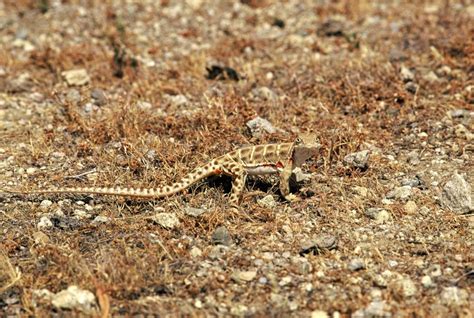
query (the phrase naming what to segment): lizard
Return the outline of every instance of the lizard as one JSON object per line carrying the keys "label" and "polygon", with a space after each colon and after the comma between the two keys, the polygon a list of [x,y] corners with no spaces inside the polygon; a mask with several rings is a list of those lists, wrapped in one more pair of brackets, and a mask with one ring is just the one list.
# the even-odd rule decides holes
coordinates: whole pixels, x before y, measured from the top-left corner
{"label": "lizard", "polygon": [[156,188],[97,187],[70,187],[32,190],[26,191],[6,189],[5,192],[16,194],[88,194],[111,195],[144,198],[161,198],[173,195],[188,188],[197,182],[210,176],[224,174],[232,177],[232,187],[229,201],[231,206],[238,209],[239,207],[247,176],[254,175],[279,174],[280,180],[279,188],[282,195],[287,201],[294,201],[298,198],[290,192],[289,181],[293,170],[315,155],[320,146],[310,135],[303,135],[292,142],[267,144],[243,147],[215,158],[206,164],[194,169],[180,180],[171,184]]}

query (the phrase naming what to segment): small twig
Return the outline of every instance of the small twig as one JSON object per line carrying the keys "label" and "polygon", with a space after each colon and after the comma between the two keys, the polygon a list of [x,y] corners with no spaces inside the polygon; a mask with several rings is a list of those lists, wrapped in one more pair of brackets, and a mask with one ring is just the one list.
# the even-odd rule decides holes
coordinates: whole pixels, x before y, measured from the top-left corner
{"label": "small twig", "polygon": [[70,176],[65,176],[64,179],[79,179],[89,174],[91,174],[97,172],[97,169],[95,168],[93,169],[76,175]]}

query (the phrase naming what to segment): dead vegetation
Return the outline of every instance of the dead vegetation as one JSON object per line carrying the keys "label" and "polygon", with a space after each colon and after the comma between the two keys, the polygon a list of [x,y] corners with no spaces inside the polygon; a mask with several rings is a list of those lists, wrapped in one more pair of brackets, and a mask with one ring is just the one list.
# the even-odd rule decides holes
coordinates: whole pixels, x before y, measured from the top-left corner
{"label": "dead vegetation", "polygon": [[[240,214],[227,208],[228,178],[213,178],[196,185],[182,195],[157,201],[92,196],[0,196],[0,312],[9,315],[81,315],[80,308],[61,308],[36,293],[44,288],[55,294],[75,285],[96,295],[93,311],[82,314],[108,316],[150,313],[166,316],[315,316],[318,309],[333,317],[344,316],[366,317],[415,316],[470,317],[472,285],[472,215],[460,215],[442,208],[439,198],[443,184],[457,170],[472,185],[473,131],[473,6],[464,1],[387,2],[345,1],[318,4],[312,1],[223,1],[216,5],[209,1],[76,1],[54,4],[48,1],[5,1],[0,10],[0,188],[34,189],[39,187],[87,185],[153,187],[181,178],[193,167],[243,145],[292,140],[299,132],[315,131],[322,145],[320,153],[303,168],[312,177],[293,189],[303,200],[290,204],[279,198],[277,178],[250,177]],[[245,124],[257,115],[268,120],[282,131],[274,134],[252,134]],[[368,169],[357,169],[344,163],[345,156],[363,150],[371,151]],[[154,215],[165,211],[177,215],[180,225],[170,230],[156,223]],[[89,78],[84,86],[67,82],[63,72],[83,68]],[[224,247],[213,244],[213,232],[222,225],[229,231],[233,244]],[[411,181],[409,198],[387,199],[388,193]],[[303,254],[305,242],[325,239],[337,242],[330,248],[311,247]],[[236,75],[208,77],[213,65]],[[370,208],[384,209],[387,219],[378,219],[366,211]],[[275,199],[274,207],[262,206],[258,201],[270,193]],[[186,214],[189,206],[206,210],[197,218]]]}

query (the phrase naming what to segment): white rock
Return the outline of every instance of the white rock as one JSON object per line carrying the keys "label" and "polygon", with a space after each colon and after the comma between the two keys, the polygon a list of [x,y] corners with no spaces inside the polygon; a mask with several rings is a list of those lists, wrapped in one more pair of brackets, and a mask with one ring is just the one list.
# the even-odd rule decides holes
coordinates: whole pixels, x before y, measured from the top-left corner
{"label": "white rock", "polygon": [[40,208],[44,210],[48,209],[53,203],[51,202],[53,201],[47,200],[42,200],[42,202],[40,204]]}
{"label": "white rock", "polygon": [[268,208],[273,208],[276,206],[276,202],[272,195],[268,195],[263,198],[258,200],[257,202],[260,206]]}
{"label": "white rock", "polygon": [[251,281],[256,277],[257,273],[256,271],[235,271],[232,275],[231,277],[234,281],[239,282],[247,282]]}
{"label": "white rock", "polygon": [[52,221],[46,216],[42,216],[40,220],[37,225],[37,228],[41,230],[42,229],[46,229],[54,227]]}
{"label": "white rock", "polygon": [[88,84],[90,80],[90,78],[86,70],[84,69],[74,69],[76,70],[65,71],[60,74],[65,78],[65,79],[69,86],[80,86]]}
{"label": "white rock", "polygon": [[408,298],[416,295],[417,291],[416,285],[415,284],[411,279],[407,278],[403,278],[396,281],[396,286],[395,286],[398,293],[402,296],[406,298]]}
{"label": "white rock", "polygon": [[108,223],[110,220],[110,218],[105,216],[100,215],[96,217],[95,217],[93,221],[92,222],[93,224]]}
{"label": "white rock", "polygon": [[167,229],[172,229],[180,225],[180,222],[176,215],[172,213],[158,213],[154,215],[153,220],[157,223],[163,227]]}
{"label": "white rock", "polygon": [[329,318],[329,315],[324,311],[320,310],[316,310],[311,312],[311,318]]}
{"label": "white rock", "polygon": [[34,167],[30,167],[26,169],[26,173],[29,175],[35,174],[34,173],[38,170]]}
{"label": "white rock", "polygon": [[430,276],[426,275],[424,276],[423,276],[421,280],[421,284],[426,288],[429,288],[433,286],[433,282]]}
{"label": "white rock", "polygon": [[52,301],[53,306],[57,308],[68,309],[75,309],[86,313],[90,313],[94,311],[96,307],[96,302],[95,297],[93,293],[87,290],[80,289],[79,287],[73,285],[64,290],[59,292],[53,296]]}
{"label": "white rock", "polygon": [[193,246],[195,247],[192,247],[190,251],[190,255],[194,258],[198,257],[202,255],[202,250],[197,247]]}
{"label": "white rock", "polygon": [[455,173],[443,188],[441,201],[444,207],[449,209],[457,213],[461,214],[468,213],[474,210],[474,206],[472,201],[472,197],[471,186],[462,176],[457,173]]}
{"label": "white rock", "polygon": [[451,306],[458,306],[463,305],[468,303],[469,296],[468,292],[463,289],[457,288],[459,287],[445,287],[442,292],[440,297],[443,304]]}

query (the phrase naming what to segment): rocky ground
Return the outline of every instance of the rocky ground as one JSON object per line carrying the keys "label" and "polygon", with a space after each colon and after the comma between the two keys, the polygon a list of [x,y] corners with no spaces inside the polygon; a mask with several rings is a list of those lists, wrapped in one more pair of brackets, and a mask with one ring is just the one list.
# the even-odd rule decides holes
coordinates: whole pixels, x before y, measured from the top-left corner
{"label": "rocky ground", "polygon": [[192,168],[239,146],[293,140],[298,133],[313,132],[322,146],[318,155],[296,172],[293,191],[301,200],[290,204],[280,198],[276,177],[251,177],[239,213],[228,208],[227,200],[231,180],[222,177],[207,179],[181,195],[154,201],[87,195],[14,195],[0,192],[0,311],[2,316],[101,316],[152,313],[164,316],[276,316],[329,317],[473,317],[473,290],[474,72],[474,6],[468,1],[275,1],[271,0],[211,1],[202,0],[120,1],[22,1],[0,2],[0,189],[29,190],[54,186],[98,186],[155,187],[183,177]]}

